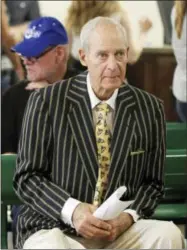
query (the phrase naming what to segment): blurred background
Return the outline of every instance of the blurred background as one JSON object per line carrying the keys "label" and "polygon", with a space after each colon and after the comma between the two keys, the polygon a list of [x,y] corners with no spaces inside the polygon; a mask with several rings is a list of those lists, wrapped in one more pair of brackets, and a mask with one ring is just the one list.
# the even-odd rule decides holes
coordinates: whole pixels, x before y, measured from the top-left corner
{"label": "blurred background", "polygon": [[[171,19],[171,11],[175,1],[117,1],[128,15],[132,37],[136,44],[136,45],[141,47],[141,56],[132,63],[129,63],[127,73],[127,79],[130,84],[143,89],[155,95],[164,101],[166,117],[167,121],[180,121],[175,109],[175,99],[172,92],[172,84],[174,71],[176,67],[176,61],[171,43],[172,32]],[[69,8],[73,1],[14,1],[4,0],[6,6],[7,22],[10,26],[10,32],[15,41],[15,43],[19,41],[29,21],[33,20],[39,16],[52,16],[58,18],[64,25],[67,18]],[[140,42],[141,22],[143,22],[148,19],[150,27],[148,28]],[[16,82],[16,75],[7,85],[7,74],[5,74],[5,84],[2,80],[3,91]],[[19,27],[22,32],[17,32]],[[3,60],[2,65],[7,65]]]}
{"label": "blurred background", "polygon": [[[173,1],[119,1],[122,7],[129,13],[129,17],[133,28],[133,33],[136,37],[138,33],[138,20],[143,17],[147,17],[151,19],[152,23],[154,24],[153,27],[148,34],[145,42],[145,46],[160,47],[164,45],[164,28],[163,23],[169,26],[165,29],[170,29],[171,33],[171,28],[169,24],[170,20],[169,18],[167,21],[165,17],[162,18],[165,20],[163,22],[159,10],[160,7],[164,12],[166,12],[165,16],[171,11],[171,6],[173,3]],[[42,15],[51,15],[56,17],[63,22],[66,17],[68,8],[72,1],[39,1],[40,10]],[[158,2],[165,2],[165,4],[161,4]],[[168,24],[165,23],[167,23],[168,20]]]}

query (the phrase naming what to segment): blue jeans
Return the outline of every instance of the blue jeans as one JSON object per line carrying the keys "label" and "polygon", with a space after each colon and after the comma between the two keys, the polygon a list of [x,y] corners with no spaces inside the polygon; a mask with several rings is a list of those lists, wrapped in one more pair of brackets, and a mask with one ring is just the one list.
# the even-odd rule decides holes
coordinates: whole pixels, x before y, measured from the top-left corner
{"label": "blue jeans", "polygon": [[176,100],[176,110],[179,117],[182,122],[187,122],[187,102],[182,102],[178,100]]}

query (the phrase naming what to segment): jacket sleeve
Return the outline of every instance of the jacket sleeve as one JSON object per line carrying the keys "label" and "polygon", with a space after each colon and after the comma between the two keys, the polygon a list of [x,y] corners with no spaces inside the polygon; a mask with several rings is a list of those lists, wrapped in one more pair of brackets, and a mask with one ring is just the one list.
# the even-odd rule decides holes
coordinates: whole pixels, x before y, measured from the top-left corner
{"label": "jacket sleeve", "polygon": [[[52,156],[53,152],[52,145],[53,144],[52,137],[52,128],[48,108],[48,104],[45,100],[46,100],[45,94],[41,94],[41,91],[34,91],[31,95],[27,104],[21,132],[18,150],[17,164],[13,181],[13,185],[16,192],[20,199],[34,210],[43,215],[51,218],[55,220],[60,220],[61,212],[63,205],[70,196],[69,194],[51,180]],[[47,91],[42,90],[42,93],[47,93]]]}
{"label": "jacket sleeve", "polygon": [[136,210],[140,217],[145,218],[150,217],[153,213],[164,193],[164,168],[166,149],[166,132],[165,123],[164,110],[163,106],[160,101],[158,106],[155,110],[156,115],[155,116],[155,120],[153,123],[152,144],[148,153],[146,164],[146,170],[142,185],[139,190],[135,198],[135,202],[131,206],[130,208]]}

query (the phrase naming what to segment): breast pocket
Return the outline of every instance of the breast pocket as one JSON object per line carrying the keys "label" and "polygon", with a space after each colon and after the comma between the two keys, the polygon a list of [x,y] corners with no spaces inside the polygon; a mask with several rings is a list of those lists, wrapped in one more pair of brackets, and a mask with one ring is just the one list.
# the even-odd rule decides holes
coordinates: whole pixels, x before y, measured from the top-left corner
{"label": "breast pocket", "polygon": [[143,149],[138,149],[134,150],[130,150],[130,151],[127,162],[127,167],[129,170],[129,174],[131,181],[135,186],[140,184],[145,174],[146,164],[146,158],[147,152]]}
{"label": "breast pocket", "polygon": [[143,149],[139,149],[131,151],[130,152],[130,156],[132,156],[141,155],[145,153],[145,150]]}

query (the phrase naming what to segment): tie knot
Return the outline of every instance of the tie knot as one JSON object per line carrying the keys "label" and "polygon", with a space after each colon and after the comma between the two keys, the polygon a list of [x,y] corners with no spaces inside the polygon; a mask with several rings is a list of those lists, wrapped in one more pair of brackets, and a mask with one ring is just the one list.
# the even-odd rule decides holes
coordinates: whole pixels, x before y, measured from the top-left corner
{"label": "tie knot", "polygon": [[99,103],[96,107],[96,112],[101,113],[107,114],[109,111],[109,105],[106,103]]}

